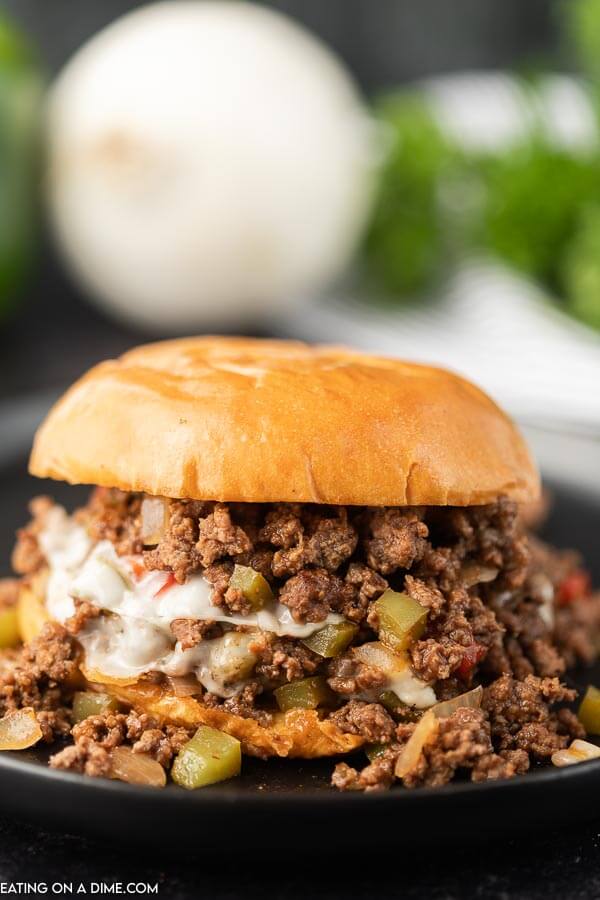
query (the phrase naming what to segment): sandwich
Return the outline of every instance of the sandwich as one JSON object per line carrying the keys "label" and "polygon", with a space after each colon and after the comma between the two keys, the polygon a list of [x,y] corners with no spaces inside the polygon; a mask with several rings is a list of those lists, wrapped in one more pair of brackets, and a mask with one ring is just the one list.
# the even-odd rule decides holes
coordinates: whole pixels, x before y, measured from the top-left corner
{"label": "sandwich", "polygon": [[32,502],[32,521],[19,532],[12,562],[19,578],[15,610],[24,647],[0,668],[0,724],[27,715],[35,740],[72,739],[50,759],[54,767],[151,784],[164,783],[167,771],[185,788],[199,787],[238,773],[242,756],[339,759],[331,781],[342,790],[442,784],[465,775],[477,781],[523,774],[535,761],[561,760],[586,733],[572,706],[576,694],[562,682],[566,666],[594,659],[600,621],[600,603],[576,554],[555,551],[527,533],[526,510],[539,499],[539,476],[517,427],[482,390],[448,371],[328,346],[242,338],[200,337],[144,345],[90,370],[56,404],[36,434],[30,462],[32,475],[92,487],[88,504],[70,514],[44,496]]}

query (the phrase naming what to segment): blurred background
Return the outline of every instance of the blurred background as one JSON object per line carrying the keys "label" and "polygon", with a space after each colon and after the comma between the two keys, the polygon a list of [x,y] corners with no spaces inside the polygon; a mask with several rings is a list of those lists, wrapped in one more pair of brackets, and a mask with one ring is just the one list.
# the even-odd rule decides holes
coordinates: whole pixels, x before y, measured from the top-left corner
{"label": "blurred background", "polygon": [[521,421],[547,475],[595,491],[600,485],[600,0],[377,0],[291,0],[269,3],[170,0],[150,7],[122,0],[5,0],[0,6],[0,467],[21,466],[34,429],[53,399],[86,368],[139,342],[173,335],[220,331],[344,342],[372,350],[450,366],[482,384]]}

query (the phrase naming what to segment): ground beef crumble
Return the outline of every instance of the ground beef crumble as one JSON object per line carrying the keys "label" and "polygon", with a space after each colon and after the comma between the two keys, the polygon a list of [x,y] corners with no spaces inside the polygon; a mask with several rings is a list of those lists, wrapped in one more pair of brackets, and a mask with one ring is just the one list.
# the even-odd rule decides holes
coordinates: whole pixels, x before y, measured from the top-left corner
{"label": "ground beef crumble", "polygon": [[349,697],[379,690],[383,690],[387,682],[387,676],[382,670],[357,659],[349,653],[345,653],[331,661],[328,668],[328,676],[327,683],[332,690],[343,697]]}
{"label": "ground beef crumble", "polygon": [[174,637],[180,644],[182,650],[190,649],[204,640],[209,640],[221,636],[223,632],[222,626],[218,623],[211,620],[200,620],[188,618],[176,618],[170,624],[170,629]]}
{"label": "ground beef crumble", "polygon": [[80,650],[75,639],[63,626],[47,623],[37,638],[10,658],[10,663],[0,669],[0,716],[17,709],[30,707],[34,710],[42,731],[44,740],[49,743],[57,737],[66,735],[70,729],[70,712],[69,705],[72,695],[80,680],[79,667]]}
{"label": "ground beef crumble", "polygon": [[395,733],[395,724],[393,719],[379,703],[369,703],[356,700],[351,700],[339,710],[333,713],[330,718],[342,732],[359,735],[370,743],[388,743],[392,740]]}
{"label": "ground beef crumble", "polygon": [[191,737],[194,729],[161,724],[150,716],[130,711],[126,713],[109,712],[99,715],[93,715],[72,727],[71,733],[74,743],[50,757],[50,767],[75,771],[88,775],[105,777],[110,775],[111,765],[110,753],[116,747],[124,744],[130,746],[134,752],[148,754],[165,768],[169,768],[174,756]]}
{"label": "ground beef crumble", "polygon": [[[434,684],[438,700],[450,699],[479,683],[485,685],[481,709],[462,708],[440,722],[434,739],[425,746],[417,765],[402,781],[406,787],[443,784],[462,772],[477,781],[524,773],[533,760],[544,760],[584,732],[568,706],[575,694],[559,682],[567,666],[594,660],[600,641],[600,594],[591,593],[576,553],[559,553],[525,534],[516,505],[504,499],[488,506],[464,508],[352,508],[298,504],[234,504],[166,499],[166,527],[156,546],[144,546],[141,533],[143,495],[96,488],[87,506],[75,514],[94,540],[111,540],[119,554],[142,554],[146,569],[170,572],[179,583],[200,572],[212,586],[212,603],[227,612],[245,616],[253,607],[229,581],[236,565],[252,566],[266,578],[279,602],[287,606],[296,624],[323,622],[330,613],[338,613],[359,627],[350,647],[334,660],[323,659],[298,640],[259,633],[251,647],[257,661],[251,678],[237,695],[226,699],[204,692],[201,703],[270,725],[274,708],[271,692],[280,685],[317,674],[325,677],[338,706],[325,714],[339,729],[386,748],[361,771],[340,762],[331,781],[342,790],[378,790],[393,783],[395,762],[415,728],[414,717],[390,713],[377,701],[388,680],[384,672],[355,658],[351,645],[376,640],[379,625],[372,604],[388,588],[405,591],[428,611],[426,631],[409,647],[411,669],[422,680]],[[87,601],[77,601],[75,613],[65,626],[48,626],[35,642],[0,665],[0,714],[28,705],[34,709],[47,741],[71,732],[69,703],[78,679],[77,635],[99,611]],[[166,768],[190,732],[166,727],[147,717],[124,711],[86,720],[72,729],[73,744],[51,758],[53,766],[99,775],[110,773],[110,750],[122,743],[154,757]],[[38,538],[52,501],[40,497],[31,504],[32,522],[19,532],[13,559],[16,572],[28,578],[44,565]],[[223,634],[223,624],[180,617],[171,623],[171,632],[184,650]],[[0,609],[15,603],[17,581],[0,582]]]}
{"label": "ground beef crumble", "polygon": [[258,659],[255,669],[255,674],[270,688],[314,674],[322,663],[322,658],[302,644],[290,639],[276,637],[263,632],[249,648],[257,655]]}
{"label": "ground beef crumble", "polygon": [[28,508],[32,518],[27,526],[17,531],[17,540],[12,555],[11,561],[13,570],[20,575],[32,575],[44,566],[44,557],[38,542],[38,536],[44,527],[46,516],[53,504],[51,498],[43,496],[35,497],[30,503]]}

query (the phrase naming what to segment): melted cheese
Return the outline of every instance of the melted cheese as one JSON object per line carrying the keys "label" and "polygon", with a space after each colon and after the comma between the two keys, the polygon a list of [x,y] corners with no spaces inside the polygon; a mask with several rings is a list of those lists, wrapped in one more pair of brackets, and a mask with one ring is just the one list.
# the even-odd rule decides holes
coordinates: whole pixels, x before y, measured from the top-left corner
{"label": "melted cheese", "polygon": [[256,612],[245,615],[230,614],[211,603],[212,587],[201,575],[193,575],[183,584],[169,585],[170,577],[166,572],[146,572],[138,579],[141,559],[136,557],[118,557],[110,541],[103,541],[93,546],[85,530],[66,515],[62,508],[54,507],[50,512],[40,542],[50,568],[46,600],[48,612],[57,621],[64,622],[75,613],[74,597],[87,600],[108,614],[89,621],[79,636],[86,652],[86,665],[114,677],[136,677],[148,671],[156,671],[175,676],[194,673],[207,689],[222,696],[231,696],[239,691],[256,659],[249,649],[250,636],[230,631],[222,638],[203,641],[193,648],[184,651],[171,633],[171,622],[178,618],[217,621],[231,626],[243,625],[253,629],[296,638],[306,638],[326,625],[343,621],[342,617],[332,613],[319,623],[295,623],[288,607],[275,601]]}
{"label": "melted cheese", "polygon": [[415,676],[407,663],[406,668],[400,672],[395,672],[390,674],[387,688],[395,693],[401,701],[409,706],[419,709],[429,708],[437,702],[436,695],[432,687]]}
{"label": "melted cheese", "polygon": [[[85,530],[58,506],[49,512],[40,543],[50,569],[46,600],[48,612],[57,621],[64,622],[75,613],[74,598],[86,599],[106,614],[89,621],[78,637],[85,648],[87,666],[115,678],[135,678],[147,672],[156,671],[172,676],[182,676],[193,673],[207,690],[224,697],[233,696],[241,690],[256,661],[250,645],[260,631],[299,639],[306,638],[326,625],[344,621],[342,616],[331,613],[322,622],[299,624],[295,622],[288,607],[275,601],[248,615],[230,614],[211,603],[212,585],[200,575],[193,575],[183,584],[170,584],[170,574],[158,571],[146,572],[139,557],[119,557],[109,540],[93,545]],[[243,625],[254,630],[248,634],[228,630],[222,637],[204,641],[185,651],[174,638],[170,625],[177,618],[217,621],[230,626]],[[437,702],[432,688],[414,676],[406,659],[405,665],[392,671],[383,663],[381,667],[389,673],[388,687],[407,705],[425,709]]]}

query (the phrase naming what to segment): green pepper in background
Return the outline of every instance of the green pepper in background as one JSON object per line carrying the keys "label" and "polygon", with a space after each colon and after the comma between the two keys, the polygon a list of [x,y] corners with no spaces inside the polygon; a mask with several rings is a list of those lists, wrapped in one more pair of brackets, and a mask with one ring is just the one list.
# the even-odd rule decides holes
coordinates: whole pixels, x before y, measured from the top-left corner
{"label": "green pepper in background", "polygon": [[26,39],[4,16],[0,14],[0,320],[5,316],[12,303],[32,260],[36,234],[37,190],[37,156],[40,106],[43,82],[39,61]]}
{"label": "green pepper in background", "polygon": [[[600,154],[595,146],[572,147],[562,145],[547,129],[543,114],[538,118],[546,85],[545,75],[537,73],[532,77],[513,76],[515,89],[521,93],[523,105],[523,134],[496,147],[474,147],[449,134],[444,134],[426,90],[399,90],[375,108],[388,139],[387,155],[382,167],[380,191],[362,255],[373,284],[391,301],[399,303],[433,292],[439,279],[457,263],[475,253],[500,260],[539,282],[558,297],[564,309],[588,324],[600,328],[600,221],[595,209],[600,207]],[[598,70],[600,78],[600,0],[578,0],[574,5],[590,17],[592,8],[597,12]]]}
{"label": "green pepper in background", "polygon": [[451,179],[459,164],[460,154],[443,136],[424,100],[418,90],[399,92],[382,99],[375,111],[382,125],[384,143],[388,145],[381,173],[377,202],[364,247],[364,260],[367,273],[384,291],[398,295],[413,295],[427,289],[437,282],[444,269],[448,249],[440,199],[440,184],[443,179]]}
{"label": "green pepper in background", "polygon": [[567,309],[584,323],[600,330],[600,204],[587,207],[582,213],[577,230],[565,250],[561,274]]}
{"label": "green pepper in background", "polygon": [[566,245],[575,233],[582,208],[594,195],[600,199],[600,163],[594,154],[572,153],[551,144],[544,136],[533,134],[502,153],[483,158],[479,162],[485,193],[481,238],[482,247],[529,276],[536,278],[553,291],[560,289],[562,255]]}
{"label": "green pepper in background", "polygon": [[567,0],[562,5],[566,27],[573,50],[581,67],[591,78],[596,85],[597,94],[600,81],[600,0]]}

